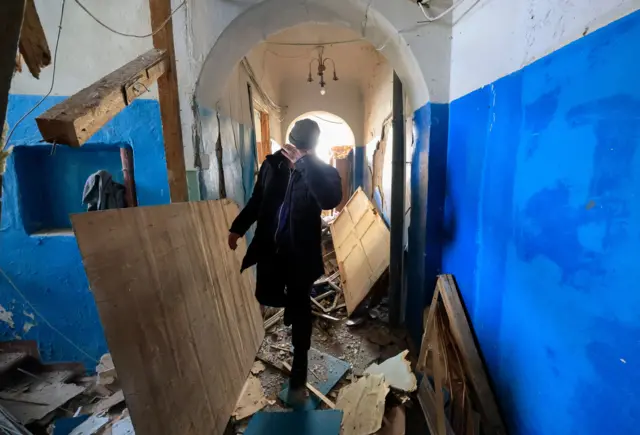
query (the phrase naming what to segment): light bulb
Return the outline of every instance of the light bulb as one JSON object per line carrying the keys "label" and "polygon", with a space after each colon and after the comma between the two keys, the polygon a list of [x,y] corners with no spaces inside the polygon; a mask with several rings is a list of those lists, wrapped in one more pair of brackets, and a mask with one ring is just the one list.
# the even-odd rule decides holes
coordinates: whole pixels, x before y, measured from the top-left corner
{"label": "light bulb", "polygon": [[326,89],[325,88],[321,88],[320,93],[323,97],[326,93]]}

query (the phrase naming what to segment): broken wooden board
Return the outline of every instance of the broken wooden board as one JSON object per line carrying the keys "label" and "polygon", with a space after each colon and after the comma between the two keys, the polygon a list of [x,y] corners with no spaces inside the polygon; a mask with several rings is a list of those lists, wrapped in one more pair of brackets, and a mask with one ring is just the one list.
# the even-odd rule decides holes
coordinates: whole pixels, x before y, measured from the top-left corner
{"label": "broken wooden board", "polygon": [[0,404],[5,408],[19,421],[24,425],[41,419],[73,398],[85,391],[86,387],[64,382],[75,375],[73,371],[65,370],[53,370],[49,372],[42,372],[37,375],[30,375],[24,374],[14,382],[5,385],[0,393]]}
{"label": "broken wooden board", "polygon": [[384,376],[385,382],[391,387],[406,392],[414,392],[417,388],[417,380],[412,371],[410,362],[405,358],[410,351],[406,350],[396,356],[385,361],[379,365],[375,363],[368,367],[364,373],[374,375],[379,374]]}
{"label": "broken wooden board", "polygon": [[500,412],[481,358],[463,306],[459,291],[452,275],[439,275],[437,283],[437,288],[442,298],[449,320],[450,329],[460,351],[462,361],[466,371],[467,377],[478,397],[478,405],[486,423],[485,432],[493,434],[506,434],[506,429],[501,417]]}
{"label": "broken wooden board", "polygon": [[[309,352],[308,372],[307,381],[322,394],[326,396],[350,368],[350,364],[344,361],[327,354],[311,348]],[[301,410],[312,410],[317,408],[321,404],[321,399],[314,395],[307,398],[305,405],[301,407]],[[291,406],[288,400],[288,382],[278,396],[284,403]]]}
{"label": "broken wooden board", "polygon": [[103,412],[107,411],[111,408],[125,401],[123,390],[119,390],[110,396],[103,399],[96,403],[92,410],[94,414],[99,414]]}
{"label": "broken wooden board", "polygon": [[264,390],[259,379],[252,375],[250,375],[246,381],[242,391],[236,404],[235,410],[233,411],[232,415],[237,421],[242,420],[254,414],[270,404],[274,404],[276,401],[269,401],[265,396]]}
{"label": "broken wooden board", "polygon": [[271,435],[275,434],[282,435],[338,435],[340,432],[340,426],[342,418],[342,412],[337,410],[322,410],[318,411],[294,412],[260,412],[253,417],[243,435]]}
{"label": "broken wooden board", "polygon": [[[0,41],[0,132],[5,128],[5,122],[8,103],[8,97],[15,66],[15,60],[18,49],[18,45],[25,6],[25,0],[20,0],[8,1],[4,0],[0,2],[0,30],[1,34]],[[0,140],[0,150],[4,145],[3,141]],[[0,152],[0,166],[2,166],[2,155]],[[3,172],[0,171],[0,178]],[[0,191],[2,187],[0,184]]]}
{"label": "broken wooden board", "polygon": [[342,426],[342,435],[351,435],[372,434],[381,429],[385,408],[385,399],[390,388],[385,384],[383,375],[365,375],[356,382],[341,389],[337,398],[336,407],[344,412]]}
{"label": "broken wooden board", "polygon": [[331,225],[331,233],[342,280],[347,311],[350,315],[364,299],[373,286],[387,269],[390,261],[390,234],[389,230],[374,206],[369,200],[363,190],[359,188],[349,200],[340,214]]}
{"label": "broken wooden board", "polygon": [[51,143],[62,144],[77,147],[82,145],[102,127],[136,98],[146,92],[149,88],[168,68],[167,53],[163,50],[152,49],[115,71],[51,108],[36,118],[37,125],[44,140]]}
{"label": "broken wooden board", "polygon": [[38,14],[36,8],[34,0],[27,0],[25,10],[19,42],[19,50],[32,76],[39,80],[40,73],[43,68],[51,64],[51,54],[43,28]]}
{"label": "broken wooden board", "polygon": [[227,244],[228,229],[239,210],[236,204],[228,200],[218,200],[92,212],[72,215],[71,220],[111,353],[137,435],[194,435],[223,433],[254,360],[264,334],[259,306],[253,295],[254,283],[251,271],[240,274],[241,262],[246,249],[245,241],[240,240],[236,251],[229,250]]}
{"label": "broken wooden board", "polygon": [[[425,376],[421,382],[417,394],[419,403],[421,407],[427,423],[430,433],[434,435],[438,435],[437,422],[437,411],[435,393],[427,378]],[[455,435],[448,420],[445,420],[445,425],[446,435]]]}

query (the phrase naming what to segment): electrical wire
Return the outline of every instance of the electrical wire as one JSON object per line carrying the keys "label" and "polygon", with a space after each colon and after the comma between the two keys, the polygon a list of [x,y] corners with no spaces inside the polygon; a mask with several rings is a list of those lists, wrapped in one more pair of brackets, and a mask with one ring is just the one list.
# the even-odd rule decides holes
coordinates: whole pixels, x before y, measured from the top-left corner
{"label": "electrical wire", "polygon": [[112,32],[121,36],[129,37],[134,38],[147,38],[155,35],[159,32],[164,29],[164,28],[172,18],[175,13],[181,8],[186,5],[187,0],[183,0],[169,15],[162,23],[158,28],[150,33],[141,35],[131,34],[119,31],[114,29],[102,21],[98,18],[91,12],[78,0],[74,0],[82,10],[86,13],[92,18],[99,24],[103,27]]}
{"label": "electrical wire", "polygon": [[451,12],[466,0],[459,0],[453,3],[453,5],[435,17],[431,17],[427,12],[421,1],[417,3],[422,13],[427,21],[419,21],[419,23],[427,23],[436,21],[442,18]]}
{"label": "electrical wire", "polygon": [[358,39],[353,39],[340,41],[336,41],[323,43],[303,43],[287,42],[267,41],[263,41],[266,43],[271,45],[286,46],[312,46],[314,47],[336,45],[353,43],[367,41],[363,38],[356,38]]}
{"label": "electrical wire", "polygon": [[62,28],[63,19],[64,15],[66,0],[62,0],[60,19],[58,28],[58,32],[55,45],[54,52],[53,64],[52,69],[52,78],[50,87],[47,93],[27,112],[21,117],[13,127],[7,136],[3,150],[8,145],[11,138],[13,134],[17,128],[24,120],[28,116],[45,101],[45,99],[49,97],[53,91],[54,86],[55,82],[57,61],[58,59],[58,51]]}
{"label": "electrical wire", "polygon": [[23,292],[19,289],[1,267],[0,269],[0,273],[6,280],[10,285],[21,297],[24,301],[43,322],[44,323],[72,346],[82,354],[89,358],[91,360],[97,363],[99,362],[99,360],[85,351],[77,345],[69,338],[63,333],[51,324],[31,303],[27,298]]}

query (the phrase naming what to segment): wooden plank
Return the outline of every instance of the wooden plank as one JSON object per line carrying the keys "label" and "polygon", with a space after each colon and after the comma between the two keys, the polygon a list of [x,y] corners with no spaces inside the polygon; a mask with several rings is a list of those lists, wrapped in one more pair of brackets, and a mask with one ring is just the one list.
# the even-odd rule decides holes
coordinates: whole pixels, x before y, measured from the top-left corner
{"label": "wooden plank", "polygon": [[439,341],[440,337],[440,328],[437,320],[433,322],[433,333],[430,334],[431,340],[431,347],[434,352],[433,358],[434,364],[434,377],[435,395],[436,417],[436,426],[438,435],[446,435],[446,419],[444,408],[443,377],[445,376],[444,369],[442,362],[442,350]]}
{"label": "wooden plank", "polygon": [[428,354],[430,350],[429,335],[435,321],[435,314],[439,299],[439,290],[437,284],[428,310],[428,314],[424,322],[424,329],[421,347],[416,369],[418,371],[422,371],[425,369],[427,362]]}
{"label": "wooden plank", "polygon": [[[421,407],[431,434],[437,434],[436,412],[436,404],[435,393],[426,376],[422,381],[418,389],[418,400]],[[447,419],[445,421],[446,435],[455,435]]]}
{"label": "wooden plank", "polygon": [[188,191],[180,115],[177,74],[173,36],[173,29],[171,15],[171,0],[149,0],[151,29],[161,29],[153,35],[153,43],[155,48],[165,50],[169,60],[167,73],[158,80],[159,98],[165,145],[165,156],[167,164],[171,202],[183,202],[188,201]]}
{"label": "wooden plank", "polygon": [[469,380],[478,397],[478,405],[486,423],[485,430],[493,434],[505,434],[506,430],[494,395],[489,383],[488,378],[465,313],[458,289],[451,275],[440,275],[437,284],[449,318],[450,329],[460,351],[463,364]]}
{"label": "wooden plank", "polygon": [[111,73],[48,110],[35,119],[41,134],[45,141],[77,147],[83,144],[110,120],[140,95],[146,92],[151,85],[163,75],[168,65],[166,52],[162,50],[152,49],[115,71]]}
{"label": "wooden plank", "polygon": [[[0,132],[4,127],[7,108],[9,91],[15,67],[16,54],[18,50],[18,44],[25,7],[25,0],[2,0],[0,3],[0,30],[1,34],[0,39]],[[5,144],[0,143],[0,148]]]}
{"label": "wooden plank", "polygon": [[390,259],[390,232],[386,225],[361,188],[359,188],[349,200],[340,214],[331,225],[332,238],[343,284],[343,292],[348,313],[352,314],[357,307],[365,298],[373,286],[388,268]]}
{"label": "wooden plank", "polygon": [[51,53],[49,48],[44,30],[37,12],[34,0],[27,0],[19,43],[20,52],[32,76],[39,79],[40,73],[43,68],[51,64]]}
{"label": "wooden plank", "polygon": [[263,322],[258,304],[254,297],[253,271],[239,272],[246,245],[241,241],[235,251],[229,251],[227,244],[228,228],[240,209],[229,199],[93,212],[72,215],[71,220],[108,343],[137,435],[222,435],[242,389],[264,335]]}

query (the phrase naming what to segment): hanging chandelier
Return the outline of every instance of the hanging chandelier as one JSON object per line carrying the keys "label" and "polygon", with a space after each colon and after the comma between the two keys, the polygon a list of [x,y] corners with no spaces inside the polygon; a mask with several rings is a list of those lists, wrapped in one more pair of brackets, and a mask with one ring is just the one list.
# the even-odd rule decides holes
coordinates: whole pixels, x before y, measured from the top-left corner
{"label": "hanging chandelier", "polygon": [[317,74],[320,78],[320,94],[324,96],[326,93],[326,83],[324,79],[324,75],[327,69],[327,64],[330,60],[333,66],[333,80],[338,82],[338,77],[336,73],[336,68],[335,63],[333,59],[324,57],[324,47],[319,45],[318,50],[318,57],[311,60],[309,64],[309,72],[307,82],[312,83],[313,82],[312,69],[314,62],[317,62]]}

